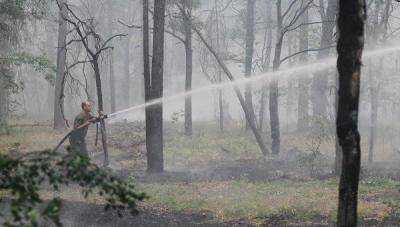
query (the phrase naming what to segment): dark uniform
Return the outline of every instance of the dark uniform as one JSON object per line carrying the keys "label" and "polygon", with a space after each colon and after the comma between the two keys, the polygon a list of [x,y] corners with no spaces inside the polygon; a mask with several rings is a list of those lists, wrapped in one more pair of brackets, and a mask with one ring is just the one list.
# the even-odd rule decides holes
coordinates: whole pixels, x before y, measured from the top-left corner
{"label": "dark uniform", "polygon": [[88,121],[88,120],[94,118],[90,114],[88,115],[82,112],[75,117],[74,122],[74,130],[71,134],[69,138],[70,144],[72,149],[84,155],[89,155],[89,153],[87,149],[85,138],[87,134],[88,128],[89,126],[81,128],[82,129],[76,129],[78,127],[82,125]]}

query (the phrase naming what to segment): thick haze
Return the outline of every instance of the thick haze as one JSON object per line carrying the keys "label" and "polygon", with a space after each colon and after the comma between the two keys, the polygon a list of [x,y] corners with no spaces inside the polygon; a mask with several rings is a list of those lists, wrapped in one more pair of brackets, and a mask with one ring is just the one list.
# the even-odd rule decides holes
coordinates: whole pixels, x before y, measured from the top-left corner
{"label": "thick haze", "polygon": [[[117,111],[144,103],[142,64],[141,28],[128,28],[124,24],[141,26],[141,0],[112,1],[113,7],[110,14],[107,1],[96,1],[84,0],[71,3],[79,14],[94,19],[97,28],[105,38],[112,34],[125,33],[129,36],[114,39],[114,66],[116,82],[116,95]],[[217,34],[221,41],[218,48],[225,57],[227,65],[236,78],[242,78],[244,74],[244,15],[246,6],[243,1],[206,1],[202,0],[194,11],[195,21],[202,24],[202,33],[213,40]],[[377,56],[369,57],[364,59],[361,95],[361,126],[368,125],[369,119],[371,86],[379,87],[378,95],[381,97],[378,110],[378,122],[384,127],[389,122],[399,120],[398,90],[399,50]],[[51,120],[53,115],[52,86],[45,80],[33,75],[38,74],[29,66],[18,67],[17,76],[24,84],[23,92],[14,96],[16,114],[35,120]],[[24,28],[20,49],[35,55],[46,55],[55,65],[56,59],[57,33],[57,8],[49,8],[49,19],[39,21],[29,20]],[[185,54],[182,42],[166,32],[164,74],[164,97],[184,92],[185,64]],[[85,83],[84,74],[88,79],[88,92],[94,93],[93,81],[89,78],[94,75],[89,63],[77,65],[71,69],[66,84],[65,113],[70,120],[79,110],[80,102],[87,99],[84,89]],[[280,93],[279,100],[279,110],[282,126],[296,124],[298,86],[297,79],[301,75],[294,72],[279,80]],[[211,84],[209,77],[215,77],[218,72],[218,67],[214,59],[194,34],[193,53],[194,51],[193,89],[204,87]],[[198,121],[210,121],[218,119],[218,93],[215,89],[193,94],[193,120]],[[393,2],[387,35],[375,37],[368,36],[371,29],[367,28],[366,51],[385,46],[397,45],[397,39],[400,13],[398,4]],[[253,68],[254,74],[260,75],[261,71],[257,64],[264,49],[265,21],[265,1],[257,1],[256,13],[255,48]],[[312,6],[309,10],[309,21],[312,25],[306,25],[309,33],[309,49],[318,49],[321,30],[321,18],[318,6]],[[244,119],[243,112],[231,87],[224,87],[223,92],[224,104],[229,117],[237,120]],[[110,111],[109,84],[109,73],[110,51],[104,53],[101,63],[104,95],[106,112]],[[299,28],[287,33],[283,41],[282,58],[299,51],[298,42]],[[165,120],[171,120],[172,116],[184,112],[184,98],[164,103]],[[327,94],[329,102],[329,111],[332,121],[334,116],[335,66],[331,65],[329,74],[323,75],[329,79],[329,90]],[[80,43],[68,47],[68,65],[85,58],[84,52]],[[177,11],[171,7],[167,11],[166,30],[179,34],[171,18]],[[256,112],[259,108],[260,90],[263,82],[259,81],[253,85],[254,91],[253,100]],[[300,54],[285,61],[280,68],[284,70],[305,63],[299,63]],[[273,58],[275,39],[276,10],[273,3],[272,16],[273,29],[271,58]],[[144,120],[143,110],[127,115],[128,120]],[[123,87],[127,82],[130,86],[129,105],[125,103],[127,99]],[[310,51],[307,56],[309,63],[316,61],[316,51]],[[369,24],[383,15],[374,15],[374,11],[370,10]],[[129,75],[130,81],[126,81],[126,67],[129,67]],[[336,52],[334,47],[330,50],[332,58]],[[284,1],[283,8],[287,8],[289,1]],[[372,45],[374,39],[378,39],[378,45]],[[219,16],[217,22],[215,14],[217,8]],[[311,102],[308,113],[312,114]],[[225,82],[226,78],[222,71],[222,77]],[[215,32],[218,24],[219,34]],[[313,77],[311,71],[309,77]]]}

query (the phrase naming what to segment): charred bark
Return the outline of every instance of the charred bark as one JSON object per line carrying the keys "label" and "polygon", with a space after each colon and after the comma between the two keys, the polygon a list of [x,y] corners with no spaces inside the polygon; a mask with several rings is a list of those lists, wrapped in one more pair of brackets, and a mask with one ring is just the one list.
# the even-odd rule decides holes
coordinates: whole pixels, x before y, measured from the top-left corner
{"label": "charred bark", "polygon": [[337,47],[338,56],[337,67],[339,73],[338,110],[336,124],[339,143],[343,154],[342,169],[339,186],[339,201],[337,222],[338,226],[357,226],[357,204],[360,167],[361,150],[360,145],[360,135],[358,131],[358,115],[361,67],[362,63],[361,61],[364,44],[364,23],[366,19],[366,9],[365,0],[340,0],[339,6],[338,25],[339,37]]}

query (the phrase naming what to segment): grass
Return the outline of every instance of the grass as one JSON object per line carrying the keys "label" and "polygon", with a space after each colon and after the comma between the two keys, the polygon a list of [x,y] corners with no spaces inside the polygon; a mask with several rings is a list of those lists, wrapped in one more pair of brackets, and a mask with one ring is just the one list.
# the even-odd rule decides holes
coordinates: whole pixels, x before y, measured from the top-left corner
{"label": "grass", "polygon": [[[189,181],[172,180],[162,181],[138,182],[138,189],[150,195],[150,199],[146,202],[151,206],[166,207],[170,210],[186,213],[198,213],[212,216],[215,220],[228,222],[240,220],[246,220],[254,224],[279,222],[280,223],[332,223],[336,219],[337,195],[337,188],[338,182],[336,178],[318,180],[311,178],[301,178],[297,179],[280,177],[274,180],[252,180],[248,173],[240,169],[233,169],[240,173],[241,177],[237,178],[217,180],[213,179],[193,179]],[[180,124],[171,124],[166,127],[164,155],[167,169],[183,172],[198,169],[206,169],[212,166],[232,165],[245,162],[250,163],[250,167],[260,164],[262,168],[257,171],[263,174],[272,174],[275,170],[254,161],[260,159],[261,154],[251,133],[236,129],[220,135],[217,128],[208,124],[195,125],[196,133],[193,137],[183,137]],[[380,223],[388,221],[400,224],[400,182],[392,179],[377,176],[364,179],[360,182],[359,193],[359,216],[362,221]],[[41,150],[54,147],[63,134],[54,132],[48,127],[35,129],[31,128],[18,128],[12,131],[10,135],[0,135],[0,150],[5,151],[17,146],[23,151]],[[304,138],[290,136],[282,137],[282,149],[284,153],[295,146],[301,150],[307,150],[307,144]],[[118,165],[126,166],[133,170],[143,170],[145,163],[143,155],[135,154],[119,161]],[[111,135],[117,142],[144,137],[141,133],[130,134],[128,131]],[[75,196],[81,194],[74,188],[68,188],[62,193],[65,198],[72,201],[82,199]],[[110,157],[115,157],[127,155],[127,151],[115,146],[110,146]],[[324,141],[321,150],[326,153],[332,152],[331,141]],[[99,202],[96,198],[92,198],[94,202]],[[299,165],[297,162],[289,165]],[[290,175],[293,173],[284,173]]]}
{"label": "grass", "polygon": [[[216,219],[227,221],[242,219],[250,220],[254,224],[270,219],[277,219],[282,218],[287,221],[298,222],[308,222],[317,220],[325,222],[334,222],[336,217],[337,195],[337,179],[322,180],[315,180],[304,182],[295,182],[288,180],[284,180],[268,182],[250,182],[245,180],[213,182],[173,183],[159,183],[141,184],[140,189],[146,191],[151,197],[148,202],[165,205],[174,210],[182,212],[205,212],[213,214]],[[371,184],[366,181],[360,184],[362,191],[360,192],[359,215],[363,220],[374,220],[381,221],[399,218],[392,215],[399,215],[400,197],[397,196],[400,182],[392,181],[379,186]],[[371,199],[376,195],[380,195],[379,199]]]}

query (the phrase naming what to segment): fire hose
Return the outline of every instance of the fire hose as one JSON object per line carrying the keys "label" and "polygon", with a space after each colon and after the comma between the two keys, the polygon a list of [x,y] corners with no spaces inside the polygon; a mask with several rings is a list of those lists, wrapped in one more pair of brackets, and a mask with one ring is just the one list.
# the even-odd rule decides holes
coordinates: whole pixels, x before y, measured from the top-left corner
{"label": "fire hose", "polygon": [[[89,122],[93,124],[96,124],[96,139],[95,144],[97,145],[98,136],[99,128],[97,123],[101,122],[100,121],[108,118],[108,115],[102,115],[100,116],[91,118],[90,120],[89,118]],[[69,132],[62,138],[53,151],[57,151],[66,140],[70,137],[72,133],[76,131],[78,129],[73,129]]]}

